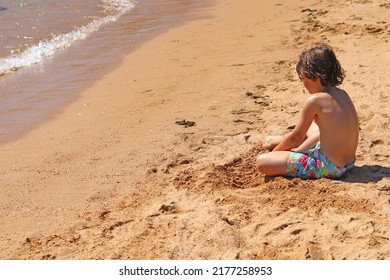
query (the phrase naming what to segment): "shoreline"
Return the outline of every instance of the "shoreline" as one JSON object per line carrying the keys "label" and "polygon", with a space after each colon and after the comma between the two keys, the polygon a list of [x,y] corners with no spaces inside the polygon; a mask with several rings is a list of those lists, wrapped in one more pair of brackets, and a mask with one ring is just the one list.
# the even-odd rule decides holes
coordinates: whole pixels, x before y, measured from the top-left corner
{"label": "shoreline", "polygon": [[121,65],[125,56],[149,41],[173,27],[182,25],[187,21],[194,20],[202,16],[208,16],[206,11],[203,15],[201,11],[211,5],[212,0],[194,1],[190,0],[178,5],[174,1],[166,2],[159,0],[142,1],[133,9],[114,22],[103,25],[96,31],[90,34],[86,39],[77,41],[69,47],[58,51],[54,55],[27,67],[22,67],[14,72],[0,76],[0,88],[1,94],[0,99],[2,106],[0,113],[0,145],[14,140],[31,130],[38,127],[41,123],[56,117],[61,111],[75,100],[84,89],[93,87],[94,83]]}
{"label": "shoreline", "polygon": [[[390,212],[388,207],[389,167],[387,116],[389,78],[385,76],[387,64],[381,58],[389,28],[387,23],[376,23],[383,31],[372,32],[372,19],[359,19],[361,12],[383,22],[390,10],[371,3],[366,4],[354,3],[339,9],[332,6],[333,1],[302,4],[300,0],[284,3],[263,3],[253,0],[244,5],[237,0],[219,1],[207,11],[214,17],[189,22],[170,30],[147,42],[124,58],[124,63],[86,90],[59,115],[16,141],[3,145],[0,149],[2,177],[0,249],[2,259],[390,259],[389,236],[388,231]],[[332,44],[348,76],[343,86],[351,95],[361,119],[361,141],[357,157],[357,168],[336,184],[329,180],[306,181],[279,177],[266,179],[254,170],[255,155],[263,149],[260,143],[263,135],[284,133],[298,118],[300,105],[307,95],[302,92],[302,86],[294,73],[294,63],[300,51],[319,39]],[[337,28],[343,22],[341,34]]]}

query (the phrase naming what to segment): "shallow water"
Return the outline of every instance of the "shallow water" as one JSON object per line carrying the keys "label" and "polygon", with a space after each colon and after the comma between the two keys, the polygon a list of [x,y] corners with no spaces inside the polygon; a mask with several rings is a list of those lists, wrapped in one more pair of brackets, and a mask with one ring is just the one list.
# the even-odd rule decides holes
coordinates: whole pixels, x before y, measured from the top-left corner
{"label": "shallow water", "polygon": [[[210,4],[210,0],[175,0],[101,1],[91,0],[80,3],[76,1],[36,1],[2,1],[0,9],[0,19],[2,23],[0,30],[0,69],[5,69],[6,74],[0,76],[0,143],[11,141],[52,116],[61,108],[76,98],[81,90],[93,84],[103,75],[119,64],[123,55],[133,50],[145,40],[149,39],[169,28],[192,18],[204,16],[203,8]],[[36,6],[32,11],[14,13],[17,8],[17,4],[27,7]],[[16,27],[14,38],[9,28],[13,19]],[[5,64],[13,59],[20,64],[11,66]],[[23,23],[16,24],[18,16],[24,19]],[[8,29],[2,24],[7,21]],[[44,6],[51,11],[45,11]]]}

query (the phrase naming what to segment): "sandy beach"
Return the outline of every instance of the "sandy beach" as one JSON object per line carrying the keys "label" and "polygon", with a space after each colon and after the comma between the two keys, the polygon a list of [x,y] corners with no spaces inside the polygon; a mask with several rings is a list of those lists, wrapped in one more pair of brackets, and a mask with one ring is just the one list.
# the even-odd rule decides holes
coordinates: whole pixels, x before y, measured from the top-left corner
{"label": "sandy beach", "polygon": [[[300,259],[390,259],[390,123],[388,70],[390,66],[390,2],[362,0],[334,1],[300,1],[217,0],[213,6],[204,9],[204,17],[174,28],[147,42],[124,58],[121,65],[81,93],[80,97],[52,118],[18,139],[0,146],[0,188],[0,259]],[[257,173],[254,166],[256,155],[265,151],[261,143],[265,136],[286,133],[296,123],[302,103],[308,95],[295,72],[295,64],[300,52],[316,42],[325,42],[333,46],[347,76],[341,87],[349,93],[358,111],[360,122],[360,139],[355,169],[339,180],[303,180],[280,177],[270,178]]]}

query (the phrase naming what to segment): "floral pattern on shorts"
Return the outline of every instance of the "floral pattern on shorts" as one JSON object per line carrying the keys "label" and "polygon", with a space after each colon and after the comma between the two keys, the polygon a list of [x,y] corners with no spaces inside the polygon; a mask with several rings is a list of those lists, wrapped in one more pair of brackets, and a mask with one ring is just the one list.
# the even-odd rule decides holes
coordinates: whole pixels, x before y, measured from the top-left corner
{"label": "floral pattern on shorts", "polygon": [[318,142],[316,146],[312,149],[308,151],[303,153],[297,152],[292,152],[288,160],[286,168],[286,172],[287,176],[295,177],[299,177],[303,179],[308,179],[329,178],[333,179],[341,177],[343,174],[354,167],[354,163],[353,163],[341,168],[338,167],[323,154],[320,150],[320,143]]}

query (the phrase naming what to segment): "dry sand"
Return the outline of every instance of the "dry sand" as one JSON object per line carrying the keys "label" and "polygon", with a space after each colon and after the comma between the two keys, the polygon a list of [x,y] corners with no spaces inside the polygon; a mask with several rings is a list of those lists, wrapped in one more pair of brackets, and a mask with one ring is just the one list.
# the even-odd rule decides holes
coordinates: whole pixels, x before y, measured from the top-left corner
{"label": "dry sand", "polygon": [[[332,1],[296,1],[220,0],[211,8],[204,11],[208,18],[191,22],[171,30],[148,42],[125,58],[122,65],[99,81],[57,116],[16,141],[1,146],[0,259],[390,259],[390,152],[389,117],[390,19],[390,4],[387,0],[373,1]],[[286,133],[297,119],[301,104],[307,96],[294,71],[296,59],[302,50],[318,41],[331,43],[348,74],[342,88],[350,93],[360,116],[361,135],[356,168],[339,181],[290,179],[281,177],[266,178],[255,171],[254,161],[257,154],[264,151],[260,142],[265,135]]]}

